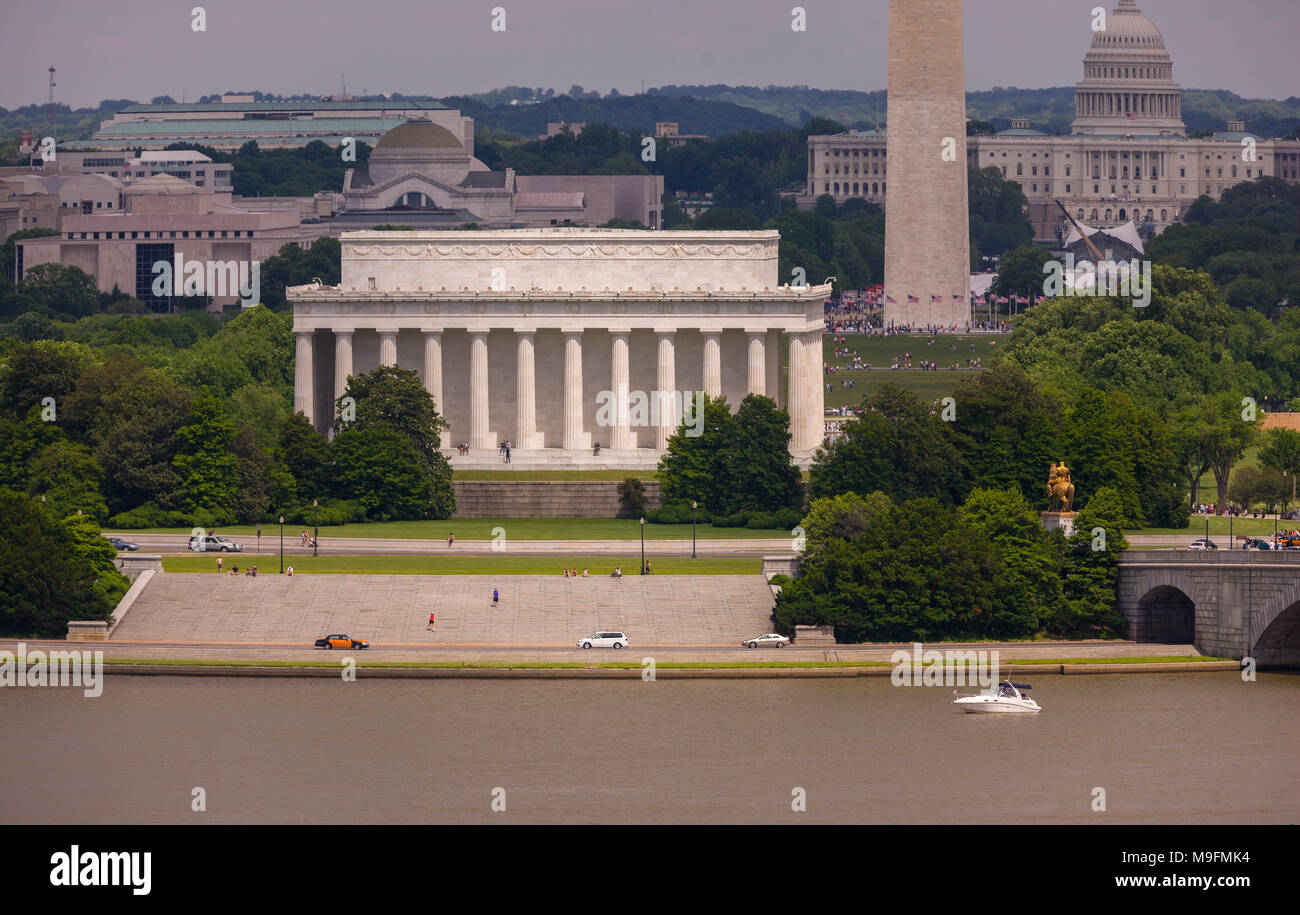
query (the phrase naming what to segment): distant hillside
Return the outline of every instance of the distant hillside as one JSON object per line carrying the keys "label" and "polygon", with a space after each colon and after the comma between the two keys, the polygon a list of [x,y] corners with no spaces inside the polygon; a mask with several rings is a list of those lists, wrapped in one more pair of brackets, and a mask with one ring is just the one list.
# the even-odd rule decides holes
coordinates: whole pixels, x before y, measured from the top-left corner
{"label": "distant hillside", "polygon": [[[778,117],[790,125],[800,125],[813,116],[830,118],[856,129],[868,129],[884,121],[887,108],[885,91],[822,90],[799,86],[784,87],[671,85],[648,90],[648,94],[723,101],[751,108]],[[1300,125],[1300,98],[1293,97],[1283,101],[1264,99],[1245,99],[1226,90],[1183,90],[1184,119],[1190,131],[1222,129],[1228,120],[1245,120],[1249,130],[1264,137],[1287,136]],[[1074,87],[1031,89],[997,87],[991,90],[966,93],[968,117],[991,122],[998,129],[1008,128],[1012,117],[1028,117],[1033,127],[1048,133],[1068,133],[1074,116]]]}
{"label": "distant hillside", "polygon": [[[657,121],[677,121],[683,133],[703,134],[715,138],[745,130],[759,131],[800,126],[813,117],[830,118],[851,128],[866,129],[883,123],[887,110],[886,91],[826,90],[797,86],[732,86],[669,85],[648,90],[645,94],[599,96],[594,92],[576,91],[575,95],[511,87],[473,95],[442,98],[439,103],[458,108],[494,133],[507,133],[530,139],[545,132],[548,121],[603,122],[620,129],[652,132]],[[1288,136],[1300,127],[1300,96],[1283,100],[1245,99],[1227,90],[1185,90],[1183,94],[1184,119],[1190,132],[1221,129],[1228,120],[1244,120],[1249,130],[1263,137]],[[1074,110],[1074,87],[1031,89],[999,87],[967,94],[968,115],[1005,130],[1014,116],[1028,118],[1034,128],[1050,133],[1068,133]],[[66,105],[55,105],[56,135],[60,141],[89,137],[105,121],[135,100],[105,100],[94,108],[71,109]],[[31,130],[38,137],[46,133],[45,105],[35,104],[12,110],[0,108],[0,159],[13,155],[20,130]]]}

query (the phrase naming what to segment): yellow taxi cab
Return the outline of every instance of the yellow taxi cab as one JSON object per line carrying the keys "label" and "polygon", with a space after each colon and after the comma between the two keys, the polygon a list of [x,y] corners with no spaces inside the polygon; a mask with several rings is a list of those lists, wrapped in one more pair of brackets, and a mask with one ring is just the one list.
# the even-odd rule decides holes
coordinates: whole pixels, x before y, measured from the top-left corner
{"label": "yellow taxi cab", "polygon": [[370,647],[368,641],[354,639],[345,634],[331,634],[315,641],[313,647],[331,649],[337,648],[348,649],[366,649]]}

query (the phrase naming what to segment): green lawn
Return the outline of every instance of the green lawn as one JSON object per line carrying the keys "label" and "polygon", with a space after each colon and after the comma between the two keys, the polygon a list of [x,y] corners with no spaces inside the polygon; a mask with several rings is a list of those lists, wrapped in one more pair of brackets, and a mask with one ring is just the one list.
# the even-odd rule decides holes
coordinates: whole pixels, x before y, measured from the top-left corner
{"label": "green lawn", "polygon": [[[564,568],[587,568],[592,576],[607,575],[617,566],[622,566],[625,575],[635,575],[640,561],[640,552],[633,550],[624,555],[579,556],[355,556],[287,556],[284,563],[293,567],[295,574],[334,574],[553,575],[560,577]],[[688,557],[648,557],[654,574],[683,575],[758,574],[761,570],[761,559],[745,557],[703,557],[693,560]],[[166,572],[216,573],[216,556],[209,554],[164,557],[163,565]],[[278,554],[268,553],[261,555],[224,555],[225,570],[238,566],[243,571],[256,564],[260,574],[279,574]]]}
{"label": "green lawn", "polygon": [[[319,528],[321,538],[421,539],[445,540],[450,532],[459,540],[492,540],[495,536],[493,528],[503,528],[506,540],[617,540],[640,541],[641,531],[637,519],[579,518],[497,518],[493,519],[454,519],[443,521],[402,521],[339,525]],[[790,531],[782,529],[715,528],[708,524],[698,524],[696,531],[697,539],[770,539],[791,537]],[[691,540],[692,525],[665,525],[646,523],[643,531],[647,540]],[[220,528],[217,533],[239,540],[250,550],[255,542],[256,526],[244,524]],[[279,525],[265,524],[262,531],[261,549],[268,550],[278,543]],[[127,536],[149,533],[189,534],[188,528],[162,528],[127,531]],[[285,524],[286,543],[297,540],[304,526]]]}
{"label": "green lawn", "polygon": [[[829,334],[823,337],[824,362],[838,368],[835,374],[825,377],[823,383],[831,383],[832,389],[826,396],[826,407],[857,405],[866,396],[873,393],[886,383],[891,382],[913,391],[926,403],[948,395],[960,379],[969,377],[978,370],[965,368],[966,358],[979,358],[986,368],[999,346],[1005,346],[1006,337],[1001,335],[941,336],[894,336],[844,335],[842,344]],[[910,351],[914,365],[923,360],[933,360],[942,367],[937,371],[891,370],[892,355]],[[842,368],[850,361],[833,353],[837,347],[855,352],[873,368],[869,370],[846,370]],[[855,389],[841,388],[841,381],[856,381]],[[955,361],[962,367],[956,371],[946,368]],[[932,338],[935,346],[927,345]]]}

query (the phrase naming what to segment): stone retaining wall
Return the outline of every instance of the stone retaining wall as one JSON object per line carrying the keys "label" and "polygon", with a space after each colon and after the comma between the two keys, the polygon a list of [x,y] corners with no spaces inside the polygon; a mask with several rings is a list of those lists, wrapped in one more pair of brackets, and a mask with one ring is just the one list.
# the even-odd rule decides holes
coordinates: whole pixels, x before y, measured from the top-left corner
{"label": "stone retaining wall", "polygon": [[[453,480],[457,504],[456,518],[540,517],[610,518],[617,517],[621,507],[618,489],[621,481],[545,481],[539,480],[497,481]],[[660,507],[660,482],[644,480],[647,510]]]}

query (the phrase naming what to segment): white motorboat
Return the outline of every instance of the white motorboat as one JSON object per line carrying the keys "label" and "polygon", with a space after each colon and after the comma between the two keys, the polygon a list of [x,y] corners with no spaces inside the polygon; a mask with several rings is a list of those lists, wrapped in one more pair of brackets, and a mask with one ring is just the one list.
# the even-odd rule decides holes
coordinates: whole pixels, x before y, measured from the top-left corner
{"label": "white motorboat", "polygon": [[996,688],[981,690],[980,695],[960,697],[952,703],[968,713],[1035,713],[1041,710],[1039,705],[1032,699],[1021,695],[1021,691],[1031,689],[1028,685],[1013,684],[1008,681],[1002,681]]}

